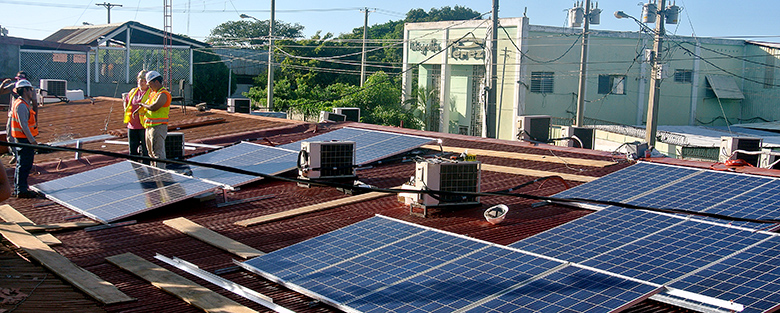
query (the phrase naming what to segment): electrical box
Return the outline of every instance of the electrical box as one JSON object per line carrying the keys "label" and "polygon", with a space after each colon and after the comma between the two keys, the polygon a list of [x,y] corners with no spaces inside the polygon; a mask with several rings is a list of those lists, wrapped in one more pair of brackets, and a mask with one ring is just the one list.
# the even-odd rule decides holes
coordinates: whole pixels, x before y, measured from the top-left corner
{"label": "electrical box", "polygon": [[247,98],[227,98],[227,111],[231,113],[251,113],[251,100]]}
{"label": "electrical box", "polygon": [[299,177],[303,179],[320,179],[351,178],[355,178],[355,142],[351,141],[316,141],[312,142],[302,142],[297,164]]}
{"label": "electrical box", "polygon": [[571,139],[567,141],[569,147],[578,147],[588,149],[593,149],[595,145],[595,129],[591,128],[584,127],[566,126],[561,127],[561,137],[565,138],[572,137],[577,137],[577,139]]}
{"label": "electrical box", "polygon": [[752,154],[738,153],[732,158],[732,155],[738,150],[753,152],[757,152],[761,151],[762,139],[758,138],[744,137],[731,137],[723,136],[721,138],[719,158],[719,162],[724,162],[730,158],[734,159],[741,159],[754,166],[759,166],[759,154]]}
{"label": "electrical box", "polygon": [[184,134],[180,132],[168,132],[165,141],[166,158],[171,159],[181,159],[184,155]]}
{"label": "electrical box", "polygon": [[320,111],[320,116],[319,121],[320,123],[325,122],[341,122],[346,121],[346,116],[347,115],[330,112],[324,111]]}
{"label": "electrical box", "polygon": [[335,107],[332,109],[333,113],[340,114],[345,116],[346,121],[360,122],[360,108],[348,107]]}
{"label": "electrical box", "polygon": [[518,134],[517,138],[526,141],[534,141],[546,143],[549,139],[549,130],[551,117],[547,115],[526,115],[517,117],[517,125]]}

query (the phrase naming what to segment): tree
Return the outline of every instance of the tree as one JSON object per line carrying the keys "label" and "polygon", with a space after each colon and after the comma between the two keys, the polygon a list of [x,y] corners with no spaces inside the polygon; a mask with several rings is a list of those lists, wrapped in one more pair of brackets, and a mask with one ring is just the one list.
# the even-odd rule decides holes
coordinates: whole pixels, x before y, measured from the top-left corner
{"label": "tree", "polygon": [[214,54],[210,49],[204,49],[202,50],[194,50],[193,59],[193,99],[194,103],[203,102],[211,104],[220,103],[224,103],[225,96],[227,93],[227,87],[225,83],[228,79],[228,68],[221,60],[219,56]]}
{"label": "tree", "polygon": [[[223,23],[212,29],[209,36],[207,36],[206,42],[212,45],[219,46],[244,47],[251,47],[268,43],[269,27],[269,20],[241,20],[237,21],[230,21]],[[274,36],[277,38],[301,38],[304,27],[298,23],[292,24],[281,21],[275,20],[274,25]]]}

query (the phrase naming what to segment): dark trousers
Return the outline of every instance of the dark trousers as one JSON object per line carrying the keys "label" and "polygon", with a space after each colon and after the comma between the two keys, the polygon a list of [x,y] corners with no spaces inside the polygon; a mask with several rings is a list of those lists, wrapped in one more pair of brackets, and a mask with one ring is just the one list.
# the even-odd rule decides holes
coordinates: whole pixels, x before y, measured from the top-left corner
{"label": "dark trousers", "polygon": [[[18,157],[16,164],[14,182],[14,192],[17,194],[28,190],[29,186],[27,181],[33,165],[35,153],[35,149],[30,147],[17,147],[17,153]],[[30,144],[27,138],[16,138],[17,143]]]}
{"label": "dark trousers", "polygon": [[148,151],[145,142],[145,129],[128,129],[129,151],[129,155],[137,155],[148,156]]}

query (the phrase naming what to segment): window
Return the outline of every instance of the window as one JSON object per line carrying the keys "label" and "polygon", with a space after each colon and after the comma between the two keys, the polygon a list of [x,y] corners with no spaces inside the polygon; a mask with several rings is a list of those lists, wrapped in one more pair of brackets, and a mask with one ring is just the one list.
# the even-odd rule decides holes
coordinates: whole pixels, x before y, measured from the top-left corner
{"label": "window", "polygon": [[692,83],[692,70],[682,69],[676,69],[675,72],[674,76],[674,80],[675,82],[686,83]]}
{"label": "window", "polygon": [[599,75],[598,88],[598,94],[616,94],[621,95],[625,94],[625,87],[626,75]]}
{"label": "window", "polygon": [[553,78],[554,72],[531,72],[531,86],[530,91],[534,93],[553,93]]}

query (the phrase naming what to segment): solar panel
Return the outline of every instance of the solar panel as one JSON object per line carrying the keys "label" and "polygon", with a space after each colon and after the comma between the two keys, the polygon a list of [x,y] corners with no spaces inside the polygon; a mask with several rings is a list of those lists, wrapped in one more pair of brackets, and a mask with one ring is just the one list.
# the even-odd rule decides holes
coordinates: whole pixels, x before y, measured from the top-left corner
{"label": "solar panel", "polygon": [[130,161],[126,161],[31,186],[31,188],[43,193],[50,199],[82,214],[103,223],[108,223],[189,198],[216,189],[216,185],[205,182],[186,176],[173,173]]}
{"label": "solar panel", "polygon": [[388,157],[406,152],[427,144],[431,143],[435,140],[430,138],[399,134],[386,132],[345,127],[340,129],[299,141],[277,147],[294,151],[300,151],[302,141],[330,141],[334,140],[345,141],[354,141],[356,144],[356,161],[357,165],[363,165],[384,159]]}
{"label": "solar panel", "polygon": [[[268,146],[244,142],[238,144],[188,159],[191,161],[227,166],[270,175],[276,175],[296,168],[297,164],[298,151],[292,151],[275,147]],[[209,168],[193,166],[191,168],[193,177],[215,182],[234,187],[262,179],[262,177],[235,173]]]}
{"label": "solar panel", "polygon": [[702,269],[687,276],[680,280],[670,284],[670,287],[686,290],[717,298],[730,300],[745,305],[744,312],[768,312],[777,310],[780,306],[780,237],[776,235],[765,239],[747,249],[736,254],[711,266]]}
{"label": "solar panel", "polygon": [[[365,312],[423,312],[484,311],[494,309],[506,312],[544,303],[540,312],[558,312],[578,306],[580,297],[585,297],[588,304],[608,312],[648,297],[658,290],[659,285],[654,286],[583,269],[570,269],[570,265],[553,259],[540,257],[508,248],[383,217],[378,216],[244,262],[243,267],[305,294],[322,300],[343,310]],[[566,288],[555,288],[559,294],[540,293],[538,289],[551,288],[570,283]]]}

